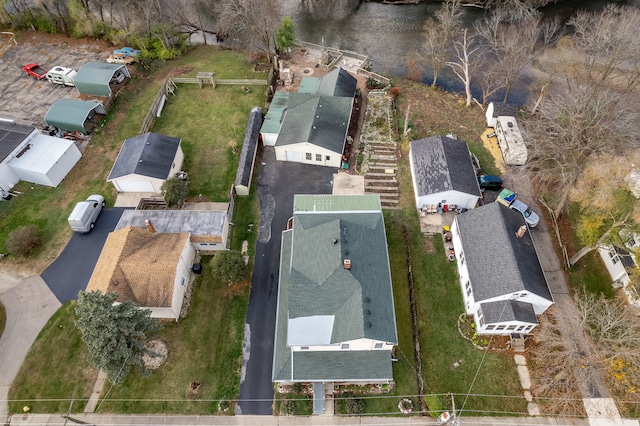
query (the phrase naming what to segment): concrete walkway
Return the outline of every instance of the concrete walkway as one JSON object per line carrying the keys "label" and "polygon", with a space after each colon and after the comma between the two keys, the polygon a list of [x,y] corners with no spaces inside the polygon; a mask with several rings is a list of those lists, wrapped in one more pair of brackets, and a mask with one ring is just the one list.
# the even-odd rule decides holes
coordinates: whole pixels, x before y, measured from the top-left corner
{"label": "concrete walkway", "polygon": [[7,323],[4,331],[0,339],[0,422],[8,417],[8,395],[9,389],[35,339],[53,314],[60,308],[61,304],[45,283],[38,275],[24,279],[18,279],[10,274],[0,273],[0,277],[3,287],[0,299],[6,310]]}

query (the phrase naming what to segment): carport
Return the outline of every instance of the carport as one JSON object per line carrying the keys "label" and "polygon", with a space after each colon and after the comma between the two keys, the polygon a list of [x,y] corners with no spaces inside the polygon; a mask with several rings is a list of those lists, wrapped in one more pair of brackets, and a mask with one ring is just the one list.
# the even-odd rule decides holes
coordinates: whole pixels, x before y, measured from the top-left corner
{"label": "carport", "polygon": [[63,98],[54,103],[49,109],[45,117],[45,121],[47,124],[69,132],[78,131],[88,135],[96,124],[94,119],[95,114],[106,114],[104,107],[101,103],[70,99]]}
{"label": "carport", "polygon": [[84,65],[79,69],[77,74],[74,79],[75,86],[80,94],[84,94],[100,96],[109,96],[112,94],[111,85],[112,78],[120,71],[126,78],[130,78],[130,73],[126,65],[120,64],[112,64],[104,62],[91,62]]}

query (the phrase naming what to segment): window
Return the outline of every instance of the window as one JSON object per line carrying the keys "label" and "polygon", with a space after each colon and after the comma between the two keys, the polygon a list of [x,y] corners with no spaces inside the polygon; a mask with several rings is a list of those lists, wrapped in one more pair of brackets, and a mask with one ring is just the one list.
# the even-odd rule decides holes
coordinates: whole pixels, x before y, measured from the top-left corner
{"label": "window", "polygon": [[464,265],[465,259],[464,254],[462,251],[459,253],[459,257],[461,265]]}
{"label": "window", "polygon": [[306,160],[311,161],[312,159],[312,154],[310,153],[306,153]]}
{"label": "window", "polygon": [[307,346],[303,346],[302,345],[301,350],[309,350],[309,347]]}
{"label": "window", "polygon": [[341,349],[349,349],[349,344],[344,343],[342,344],[341,345]]}
{"label": "window", "polygon": [[328,155],[325,157],[326,161],[330,161],[331,159],[332,158]]}
{"label": "window", "polygon": [[316,161],[322,161],[322,155],[320,154],[316,154]]}
{"label": "window", "polygon": [[509,325],[507,328],[507,330],[514,330],[516,329],[516,325]]}
{"label": "window", "polygon": [[523,294],[519,294],[518,297],[521,298],[525,298],[527,297],[527,293],[521,293]]}
{"label": "window", "polygon": [[487,325],[485,329],[488,331],[493,330],[495,329],[495,325]]}
{"label": "window", "polygon": [[185,284],[185,278],[183,275],[181,278],[181,285],[184,286]]}
{"label": "window", "polygon": [[383,347],[383,343],[375,343],[374,348],[377,349],[382,349]]}
{"label": "window", "polygon": [[497,331],[500,331],[505,329],[505,325],[498,325],[496,328]]}

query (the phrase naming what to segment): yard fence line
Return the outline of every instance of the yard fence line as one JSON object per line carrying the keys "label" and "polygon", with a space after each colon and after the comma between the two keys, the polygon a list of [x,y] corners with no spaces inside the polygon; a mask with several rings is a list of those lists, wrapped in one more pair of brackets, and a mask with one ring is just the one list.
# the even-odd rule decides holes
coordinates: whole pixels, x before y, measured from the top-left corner
{"label": "yard fence line", "polygon": [[357,71],[358,74],[374,80],[385,85],[385,86],[389,86],[391,82],[392,81],[388,78],[381,75],[362,68],[359,68]]}
{"label": "yard fence line", "polygon": [[151,128],[155,122],[157,115],[158,107],[163,100],[166,100],[166,97],[169,93],[174,94],[175,85],[172,80],[170,75],[168,76],[156,95],[148,111],[146,116],[143,121],[139,134],[147,133]]}

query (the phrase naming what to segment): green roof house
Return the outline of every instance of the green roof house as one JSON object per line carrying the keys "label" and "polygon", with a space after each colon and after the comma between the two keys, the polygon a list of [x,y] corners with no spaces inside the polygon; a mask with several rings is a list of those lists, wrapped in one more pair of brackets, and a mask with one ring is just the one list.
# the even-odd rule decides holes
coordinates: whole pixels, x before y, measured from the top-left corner
{"label": "green roof house", "polygon": [[280,383],[310,382],[317,383],[388,383],[393,381],[391,351],[398,342],[388,253],[384,222],[379,197],[372,195],[295,195],[294,200],[294,213],[287,230],[283,232],[282,242],[272,381]]}

